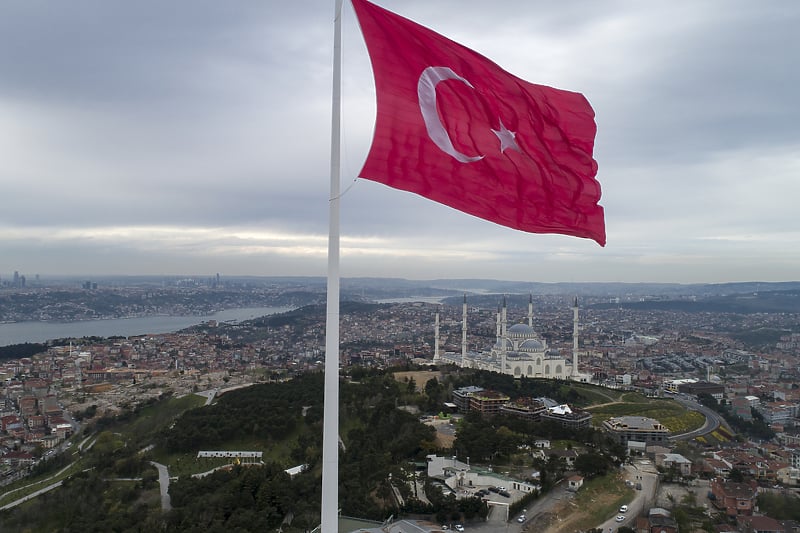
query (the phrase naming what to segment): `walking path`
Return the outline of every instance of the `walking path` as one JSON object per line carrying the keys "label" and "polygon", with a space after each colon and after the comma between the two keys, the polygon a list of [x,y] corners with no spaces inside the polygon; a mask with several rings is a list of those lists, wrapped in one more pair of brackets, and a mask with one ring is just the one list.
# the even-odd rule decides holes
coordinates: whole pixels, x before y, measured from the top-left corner
{"label": "walking path", "polygon": [[[62,481],[59,481],[52,484],[46,486],[36,491],[21,498],[1,507],[0,506],[0,511],[1,511],[15,507],[39,495],[49,491],[62,485]],[[20,490],[19,488],[14,490]]]}
{"label": "walking path", "polygon": [[[37,491],[19,499],[4,506],[0,507],[0,510],[3,510],[14,507],[40,494],[48,491],[61,485],[61,481],[60,481],[42,488]],[[43,480],[5,492],[0,496],[5,497],[16,492],[21,491],[33,485],[37,485],[58,477],[64,472],[72,466],[72,462],[51,476]]]}
{"label": "walking path", "polygon": [[171,499],[168,491],[170,480],[167,467],[165,465],[151,461],[150,464],[156,467],[158,471],[161,499],[161,503],[162,511],[168,511],[172,509],[171,504]]}

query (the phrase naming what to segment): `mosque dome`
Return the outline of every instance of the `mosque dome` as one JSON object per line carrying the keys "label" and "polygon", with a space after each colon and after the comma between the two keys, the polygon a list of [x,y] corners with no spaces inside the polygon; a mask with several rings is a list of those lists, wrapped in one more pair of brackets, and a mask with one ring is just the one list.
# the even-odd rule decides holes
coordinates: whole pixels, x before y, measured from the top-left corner
{"label": "mosque dome", "polygon": [[543,351],[545,348],[544,344],[538,339],[530,339],[523,342],[519,347],[520,350],[527,351]]}
{"label": "mosque dome", "polygon": [[533,336],[536,334],[533,328],[525,324],[516,324],[508,328],[508,334],[513,336],[522,337],[529,336]]}

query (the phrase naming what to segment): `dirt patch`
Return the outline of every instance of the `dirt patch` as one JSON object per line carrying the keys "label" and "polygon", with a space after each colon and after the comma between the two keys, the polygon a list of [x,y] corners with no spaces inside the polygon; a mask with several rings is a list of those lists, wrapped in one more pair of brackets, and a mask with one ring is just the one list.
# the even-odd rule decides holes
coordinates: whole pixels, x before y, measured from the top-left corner
{"label": "dirt patch", "polygon": [[598,494],[593,499],[592,503],[588,508],[579,506],[576,502],[571,499],[565,500],[546,516],[541,529],[531,530],[529,531],[540,531],[543,533],[558,533],[580,531],[586,522],[596,521],[596,509],[610,505],[616,500],[617,496],[612,494]]}
{"label": "dirt patch", "polygon": [[526,524],[525,533],[572,533],[595,527],[613,510],[624,500],[626,490],[621,476],[615,476],[610,478],[594,480],[587,483],[576,493],[567,493],[544,512],[534,516],[533,521]]}
{"label": "dirt patch", "polygon": [[435,377],[437,380],[441,381],[442,376],[440,371],[403,371],[399,372],[395,372],[394,375],[395,380],[402,383],[406,383],[413,379],[416,385],[416,389],[419,393],[425,390],[425,386],[429,380]]}
{"label": "dirt patch", "polygon": [[437,431],[436,436],[436,444],[443,448],[452,449],[455,439],[455,435],[447,435]]}
{"label": "dirt patch", "polygon": [[708,480],[696,480],[692,486],[682,486],[677,484],[665,483],[661,483],[655,506],[670,509],[679,504],[686,504],[706,508],[704,509],[712,508],[712,503],[708,497],[710,486]]}
{"label": "dirt patch", "polygon": [[437,417],[432,417],[424,423],[436,428],[436,437],[435,441],[437,445],[443,448],[451,449],[456,437],[453,432],[450,419],[441,419]]}

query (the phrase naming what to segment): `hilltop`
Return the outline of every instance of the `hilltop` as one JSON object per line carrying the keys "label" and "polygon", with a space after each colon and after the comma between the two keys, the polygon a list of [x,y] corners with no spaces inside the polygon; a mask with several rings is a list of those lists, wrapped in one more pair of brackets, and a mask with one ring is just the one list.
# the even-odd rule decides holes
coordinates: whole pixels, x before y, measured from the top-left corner
{"label": "hilltop", "polygon": [[[196,394],[178,398],[167,395],[114,417],[97,419],[73,440],[72,449],[37,466],[32,480],[62,480],[64,485],[0,515],[2,531],[249,531],[281,528],[285,531],[303,531],[318,524],[321,465],[323,375],[314,373],[277,383],[259,384],[227,392],[208,405]],[[393,378],[393,372],[354,369],[350,380],[342,382],[341,397],[342,452],[340,458],[340,504],[345,515],[381,520],[396,513],[440,519],[456,515],[467,521],[487,511],[479,499],[467,498],[457,500],[438,497],[428,488],[428,504],[417,503],[405,482],[429,453],[454,453],[438,446],[434,427],[423,424],[413,412],[437,407],[453,388],[475,383],[525,395],[545,395],[587,406],[602,401],[621,401],[620,395],[591,392],[599,387],[586,386],[578,389],[554,382],[527,380],[524,392],[511,377],[468,371],[435,372],[425,385]],[[485,454],[495,464],[533,464],[513,450],[536,436],[565,439],[570,434],[553,426],[498,418],[496,430],[475,418],[462,429],[465,435],[481,432],[481,440],[454,441],[454,448],[469,449],[475,461]],[[233,465],[219,470],[231,459],[197,459],[200,450],[258,451],[262,454],[262,466]],[[171,509],[163,509],[153,465],[165,464],[174,480],[169,486]],[[602,435],[590,429],[574,435],[575,444],[587,442],[603,443]],[[394,487],[407,503],[400,506],[386,484],[387,479],[399,480]],[[287,468],[305,464],[305,471],[290,477]]]}

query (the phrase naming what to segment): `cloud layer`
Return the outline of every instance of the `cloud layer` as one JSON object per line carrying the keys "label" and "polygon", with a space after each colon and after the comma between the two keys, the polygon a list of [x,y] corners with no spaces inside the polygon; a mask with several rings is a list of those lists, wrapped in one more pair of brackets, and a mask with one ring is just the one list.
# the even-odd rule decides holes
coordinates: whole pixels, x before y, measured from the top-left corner
{"label": "cloud layer", "polygon": [[[86,0],[68,4],[17,2],[0,7],[0,199],[0,279],[15,270],[28,274],[178,274],[325,275],[327,254],[333,18],[335,3],[318,0],[289,3],[250,1],[99,2]],[[483,53],[511,72],[530,81],[585,93],[596,111],[598,127],[596,150],[609,242],[604,249],[589,240],[521,233],[476,219],[418,197],[355,178],[366,155],[374,123],[374,90],[368,57],[350,6],[345,2],[342,92],[342,276],[487,277],[540,281],[659,281],[698,282],[798,279],[800,230],[795,204],[800,196],[800,107],[797,103],[800,4],[789,0],[760,4],[738,0],[651,2],[487,3],[458,0],[383,0],[378,3]]]}

